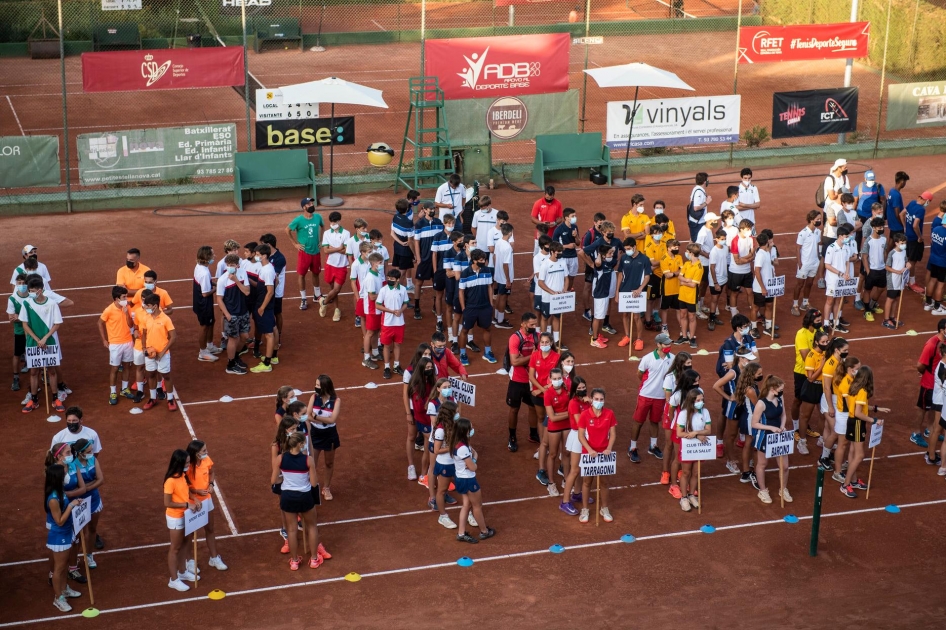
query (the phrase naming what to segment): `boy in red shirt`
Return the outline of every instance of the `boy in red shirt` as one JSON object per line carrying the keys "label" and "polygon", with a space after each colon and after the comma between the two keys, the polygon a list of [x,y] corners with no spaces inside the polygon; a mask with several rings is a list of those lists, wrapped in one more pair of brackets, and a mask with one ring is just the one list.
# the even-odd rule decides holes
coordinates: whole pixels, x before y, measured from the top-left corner
{"label": "boy in red shirt", "polygon": [[[616,440],[616,418],[612,410],[604,408],[605,398],[605,390],[601,388],[594,388],[591,394],[592,401],[591,407],[583,412],[578,421],[578,436],[582,446],[583,454],[588,454],[595,457],[599,454],[610,455]],[[579,522],[586,524],[589,520],[589,501],[592,477],[582,477],[582,499],[583,507],[579,516]],[[604,484],[600,491],[599,502],[599,508],[602,519],[609,524],[613,519],[607,506],[609,494],[608,485]]]}

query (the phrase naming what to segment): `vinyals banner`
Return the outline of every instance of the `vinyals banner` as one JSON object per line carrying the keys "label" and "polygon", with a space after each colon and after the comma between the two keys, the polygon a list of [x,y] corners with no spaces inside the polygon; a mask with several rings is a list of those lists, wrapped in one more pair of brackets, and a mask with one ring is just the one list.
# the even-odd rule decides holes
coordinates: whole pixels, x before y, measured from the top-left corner
{"label": "vinyals banner", "polygon": [[570,35],[566,33],[512,36],[427,40],[425,52],[425,71],[427,76],[437,76],[446,99],[496,98],[506,96],[563,92],[568,89],[568,70]]}
{"label": "vinyals banner", "polygon": [[772,139],[854,132],[857,127],[858,87],[773,93]]}
{"label": "vinyals banner", "polygon": [[858,58],[867,56],[870,22],[779,26],[741,27],[739,33],[739,63],[756,63],[788,61]]}
{"label": "vinyals banner", "polygon": [[83,92],[137,91],[240,86],[244,84],[243,47],[220,47],[212,48],[125,51],[85,53],[81,54],[83,87]]}

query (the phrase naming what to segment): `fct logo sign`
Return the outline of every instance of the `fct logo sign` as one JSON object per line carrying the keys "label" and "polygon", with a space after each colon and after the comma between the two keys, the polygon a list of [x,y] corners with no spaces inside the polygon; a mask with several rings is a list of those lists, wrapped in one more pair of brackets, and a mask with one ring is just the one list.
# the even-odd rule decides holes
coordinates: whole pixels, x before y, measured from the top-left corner
{"label": "fct logo sign", "polygon": [[[489,46],[481,53],[474,53],[469,56],[463,55],[467,67],[457,74],[462,80],[462,86],[474,90],[485,90],[505,87],[507,85],[518,87],[529,87],[529,78],[541,76],[541,61],[525,61],[487,64],[486,62],[489,51]],[[483,82],[479,82],[482,76]]]}
{"label": "fct logo sign", "polygon": [[849,120],[849,117],[844,109],[838,101],[833,98],[828,98],[825,102],[825,111],[820,113],[820,118],[822,122],[839,122]]}

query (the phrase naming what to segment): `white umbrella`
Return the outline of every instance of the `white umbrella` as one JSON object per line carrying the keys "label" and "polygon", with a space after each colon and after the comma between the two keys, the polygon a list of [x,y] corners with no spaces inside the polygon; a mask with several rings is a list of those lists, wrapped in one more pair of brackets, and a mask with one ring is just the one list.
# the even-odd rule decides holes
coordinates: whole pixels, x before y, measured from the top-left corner
{"label": "white umbrella", "polygon": [[331,77],[320,80],[280,87],[284,104],[317,103],[331,103],[332,130],[330,149],[330,183],[329,196],[319,200],[321,205],[330,206],[337,206],[342,205],[343,199],[334,197],[333,190],[334,147],[336,135],[334,131],[334,108],[336,103],[342,104],[361,105],[383,108],[388,107],[383,98],[381,90],[350,82],[335,77]]}
{"label": "white umbrella", "polygon": [[639,90],[640,86],[679,89],[694,91],[694,89],[679,78],[676,74],[639,62],[634,62],[627,64],[583,70],[591,76],[600,87],[635,87],[634,103],[630,118],[630,125],[623,176],[622,180],[615,180],[613,184],[631,186],[636,182],[627,179],[627,171],[631,138],[633,131],[634,119],[636,115]]}

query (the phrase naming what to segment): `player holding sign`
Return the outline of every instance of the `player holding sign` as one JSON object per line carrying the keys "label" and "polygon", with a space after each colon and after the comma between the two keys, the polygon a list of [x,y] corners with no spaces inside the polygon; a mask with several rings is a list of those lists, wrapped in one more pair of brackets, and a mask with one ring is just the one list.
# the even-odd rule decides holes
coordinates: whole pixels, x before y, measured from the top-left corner
{"label": "player holding sign", "polygon": [[[34,367],[35,363],[31,361],[30,355],[42,354],[47,356],[54,355],[54,364],[48,367],[47,383],[58,383],[58,376],[56,368],[59,364],[61,353],[56,333],[63,320],[58,304],[44,294],[44,284],[42,278],[36,277],[29,280],[27,284],[30,299],[23,302],[18,316],[26,335],[26,346],[27,364],[30,369],[30,398],[22,409],[22,413],[28,413],[39,407],[38,396],[39,378],[42,371],[47,371],[47,366]],[[65,409],[58,397],[54,397],[53,407],[57,413],[63,413]]]}
{"label": "player holding sign", "polygon": [[[783,400],[784,386],[784,380],[770,374],[766,379],[760,391],[759,399],[754,408],[751,420],[751,425],[753,442],[756,449],[756,462],[755,473],[759,488],[758,497],[763,503],[770,504],[772,500],[765,482],[765,473],[767,462],[766,451],[765,447],[767,438],[771,433],[781,433],[785,431],[786,417]],[[787,456],[778,457],[781,483],[780,493],[783,500],[789,503],[793,500],[787,489],[788,471],[788,463]]]}
{"label": "player holding sign", "polygon": [[[604,408],[605,402],[605,390],[601,388],[594,388],[591,393],[591,407],[583,412],[578,421],[578,437],[582,447],[582,453],[595,457],[600,453],[610,456],[616,440],[616,418],[612,410]],[[579,523],[589,523],[589,500],[591,488],[591,477],[582,477],[582,507],[579,517]],[[610,523],[613,519],[607,506],[609,494],[608,487],[606,483],[598,498],[600,514],[604,521]]]}
{"label": "player holding sign", "polygon": [[678,482],[681,494],[680,503],[681,509],[685,512],[689,512],[693,508],[700,508],[699,498],[692,493],[693,488],[690,484],[690,478],[693,467],[693,460],[683,460],[681,443],[681,439],[698,439],[702,442],[706,442],[708,436],[712,433],[709,413],[704,407],[704,396],[702,390],[698,387],[690,390],[680,408],[676,421],[675,442],[680,448],[681,474]]}

